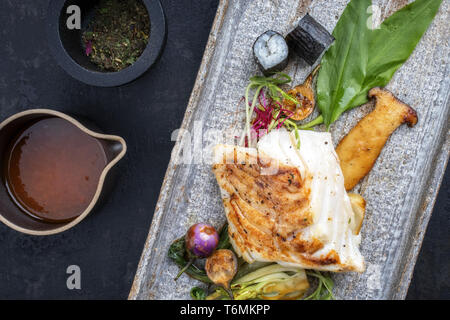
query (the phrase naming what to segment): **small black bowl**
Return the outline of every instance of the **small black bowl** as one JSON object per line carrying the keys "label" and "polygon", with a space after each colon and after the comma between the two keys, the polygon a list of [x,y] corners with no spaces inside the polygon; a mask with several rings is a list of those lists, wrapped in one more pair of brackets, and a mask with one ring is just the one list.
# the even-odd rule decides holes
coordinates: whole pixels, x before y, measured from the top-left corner
{"label": "small black bowl", "polygon": [[[160,55],[166,39],[166,25],[164,13],[161,4],[159,0],[141,0],[146,7],[149,14],[150,22],[150,33],[148,45],[142,54],[135,63],[117,72],[110,72],[102,70],[96,65],[90,61],[89,57],[85,55],[85,50],[81,40],[82,34],[92,18],[94,10],[99,1],[93,0],[51,0],[48,11],[47,22],[47,32],[50,50],[55,57],[59,65],[69,74],[73,77],[87,84],[102,87],[110,87],[123,85],[134,80],[140,76],[145,72],[153,65]],[[66,23],[70,15],[66,12],[69,5],[77,5],[81,10],[81,29],[68,29]]]}

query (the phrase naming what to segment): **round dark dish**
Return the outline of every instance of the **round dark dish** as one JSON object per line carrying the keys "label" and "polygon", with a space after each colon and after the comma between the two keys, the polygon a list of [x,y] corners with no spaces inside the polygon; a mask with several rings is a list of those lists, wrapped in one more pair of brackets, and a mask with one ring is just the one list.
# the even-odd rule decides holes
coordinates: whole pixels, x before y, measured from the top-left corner
{"label": "round dark dish", "polygon": [[[95,8],[99,1],[87,0],[51,0],[48,11],[47,22],[47,31],[50,50],[55,57],[59,65],[69,74],[73,77],[87,84],[96,86],[107,87],[119,86],[135,80],[150,68],[158,58],[164,45],[166,37],[166,24],[163,10],[159,0],[142,0],[148,12],[150,20],[150,32],[148,44],[141,56],[131,66],[116,72],[112,72],[103,70],[89,60],[90,59],[85,53],[81,39],[83,30],[89,22]],[[71,30],[67,28],[66,24],[67,18],[71,15],[66,13],[67,8],[72,5],[76,5],[80,7],[81,11],[81,30],[75,29]]]}

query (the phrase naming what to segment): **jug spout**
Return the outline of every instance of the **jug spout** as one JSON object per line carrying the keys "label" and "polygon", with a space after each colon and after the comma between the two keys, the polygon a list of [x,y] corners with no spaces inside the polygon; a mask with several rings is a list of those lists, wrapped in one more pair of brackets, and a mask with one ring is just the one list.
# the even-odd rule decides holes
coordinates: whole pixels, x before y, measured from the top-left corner
{"label": "jug spout", "polygon": [[[113,167],[125,156],[127,149],[126,141],[120,136],[104,134],[86,120],[79,120],[58,111],[47,109],[31,109],[14,115],[0,123],[0,154],[9,155],[0,159],[0,166],[8,168],[6,176],[8,183],[0,183],[0,221],[20,232],[35,235],[49,235],[59,233],[71,228],[80,222],[101,203],[112,188]],[[21,169],[33,172],[49,172],[44,176],[52,177],[53,180],[34,179],[32,175],[20,175]],[[20,188],[24,183],[34,187],[28,190],[39,190],[32,195],[21,193]],[[16,137],[34,137],[25,144],[17,144]],[[28,152],[21,152],[24,145],[33,145],[29,150],[35,150],[35,156]],[[29,167],[16,170],[17,166],[25,164]],[[24,153],[28,156],[27,161],[20,161]],[[49,208],[41,208],[44,202]],[[29,130],[36,130],[28,135]],[[42,136],[41,141],[36,139]],[[63,193],[58,191],[65,189]],[[55,163],[59,165],[48,165]]]}
{"label": "jug spout", "polygon": [[111,168],[126,154],[127,146],[125,141],[122,137],[113,135],[106,135],[96,133],[97,137],[96,137],[103,147],[107,160],[107,167]]}

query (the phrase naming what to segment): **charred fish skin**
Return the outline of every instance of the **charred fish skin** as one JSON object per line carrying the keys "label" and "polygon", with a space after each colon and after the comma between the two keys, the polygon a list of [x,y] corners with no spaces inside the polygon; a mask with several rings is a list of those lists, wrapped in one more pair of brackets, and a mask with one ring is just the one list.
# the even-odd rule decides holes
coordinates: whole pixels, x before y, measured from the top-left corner
{"label": "charred fish skin", "polygon": [[[355,224],[348,224],[354,217],[350,200],[345,190],[343,176],[329,133],[321,133],[304,131],[300,132],[301,146],[297,149],[293,136],[284,129],[272,131],[260,140],[257,148],[246,148],[228,145],[216,145],[213,170],[220,188],[226,215],[229,225],[230,240],[237,254],[243,257],[247,262],[262,261],[276,262],[283,265],[329,271],[364,271],[364,260],[358,248],[361,238],[360,234],[351,230]],[[271,168],[271,172],[266,175],[267,167]]]}

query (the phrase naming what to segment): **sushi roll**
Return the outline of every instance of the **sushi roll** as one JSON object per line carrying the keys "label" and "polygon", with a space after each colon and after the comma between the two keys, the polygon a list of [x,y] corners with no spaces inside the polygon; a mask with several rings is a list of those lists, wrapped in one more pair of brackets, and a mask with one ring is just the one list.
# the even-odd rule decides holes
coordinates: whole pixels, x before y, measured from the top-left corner
{"label": "sushi roll", "polygon": [[288,63],[288,59],[289,49],[285,39],[282,35],[272,30],[268,30],[257,38],[253,46],[254,57],[261,70],[266,77],[274,73],[281,71],[286,67]]}
{"label": "sushi roll", "polygon": [[287,35],[286,39],[290,49],[310,65],[314,65],[315,63],[325,50],[327,50],[334,40],[334,37],[319,23],[308,14],[306,14],[299,22],[296,28]]}

